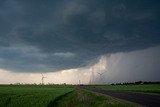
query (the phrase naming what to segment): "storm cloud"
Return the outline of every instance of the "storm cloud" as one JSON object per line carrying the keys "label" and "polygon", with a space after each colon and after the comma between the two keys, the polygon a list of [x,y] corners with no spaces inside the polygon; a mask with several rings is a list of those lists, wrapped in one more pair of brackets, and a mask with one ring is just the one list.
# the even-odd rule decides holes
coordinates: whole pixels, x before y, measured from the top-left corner
{"label": "storm cloud", "polygon": [[121,0],[99,0],[101,1],[93,0],[63,0],[59,1],[47,0],[48,1],[40,0],[1,0],[0,5],[0,68],[17,72],[48,72],[69,69],[84,67],[97,62],[99,58],[103,55],[110,54],[114,54],[120,52],[129,52],[144,49],[151,47],[160,46],[160,6],[160,1],[156,0],[140,0],[129,1]]}

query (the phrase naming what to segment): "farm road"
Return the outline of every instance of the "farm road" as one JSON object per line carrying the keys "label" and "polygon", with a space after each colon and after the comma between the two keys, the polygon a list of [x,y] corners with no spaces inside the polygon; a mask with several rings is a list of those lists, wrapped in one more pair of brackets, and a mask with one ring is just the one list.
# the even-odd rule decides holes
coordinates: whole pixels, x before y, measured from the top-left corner
{"label": "farm road", "polygon": [[143,106],[148,107],[160,107],[160,95],[151,95],[149,94],[135,93],[123,91],[119,91],[103,90],[95,88],[92,88],[90,89],[89,90],[100,93],[108,95],[114,97],[121,99],[122,99],[132,102],[137,103]]}

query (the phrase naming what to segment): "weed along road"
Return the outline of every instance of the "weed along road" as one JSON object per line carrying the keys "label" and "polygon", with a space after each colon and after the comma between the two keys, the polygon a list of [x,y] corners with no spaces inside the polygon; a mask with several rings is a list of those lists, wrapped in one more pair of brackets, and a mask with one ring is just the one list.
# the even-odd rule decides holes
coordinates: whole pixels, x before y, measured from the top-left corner
{"label": "weed along road", "polygon": [[114,97],[121,99],[122,99],[136,103],[137,103],[144,106],[151,107],[156,107],[160,106],[160,95],[151,95],[149,94],[135,93],[123,91],[119,91],[107,90],[98,89],[96,88],[92,88],[90,89],[89,90],[100,93]]}

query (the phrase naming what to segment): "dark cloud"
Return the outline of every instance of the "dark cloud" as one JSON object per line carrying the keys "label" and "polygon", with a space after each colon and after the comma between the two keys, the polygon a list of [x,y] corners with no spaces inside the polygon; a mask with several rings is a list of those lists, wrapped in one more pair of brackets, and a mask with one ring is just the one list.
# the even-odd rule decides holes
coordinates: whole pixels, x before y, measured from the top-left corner
{"label": "dark cloud", "polygon": [[138,0],[130,1],[118,0],[110,1],[106,0],[102,0],[98,2],[95,0],[86,1],[84,0],[74,0],[66,1],[68,0],[54,1],[50,0],[46,1],[40,0],[36,1],[28,0],[16,0],[12,1],[8,0],[2,0],[0,4],[0,63],[0,67],[3,68],[18,71],[38,72],[39,71],[50,71],[73,68],[84,66],[88,64],[92,60],[96,60],[100,56],[108,53],[112,53],[126,51],[130,51],[137,50],[159,45],[160,43],[160,31],[159,33],[160,26],[159,15],[160,11],[159,6],[160,2],[155,0],[155,1],[144,0],[140,1]]}
{"label": "dark cloud", "polygon": [[[120,52],[116,53],[106,57],[107,63],[107,71],[105,70],[106,71],[103,76],[103,81],[100,83],[114,83],[127,82],[140,81],[138,80],[145,81],[158,81],[160,80],[159,75],[160,77],[160,71],[159,73],[160,67],[159,65],[160,61],[160,56],[159,58],[160,52],[160,46],[156,46],[158,47],[154,47],[142,50],[134,51],[126,53]],[[99,79],[98,77],[97,81]]]}

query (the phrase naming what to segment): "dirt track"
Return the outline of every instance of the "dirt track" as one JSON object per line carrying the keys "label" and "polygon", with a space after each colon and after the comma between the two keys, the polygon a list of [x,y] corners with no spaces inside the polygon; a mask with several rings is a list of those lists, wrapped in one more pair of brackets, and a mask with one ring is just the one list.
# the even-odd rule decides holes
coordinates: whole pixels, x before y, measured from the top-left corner
{"label": "dirt track", "polygon": [[96,92],[108,95],[114,97],[122,99],[136,103],[137,103],[144,106],[149,107],[160,107],[160,95],[150,95],[148,94],[134,93],[122,91],[114,91],[104,90],[93,88],[91,89],[89,90],[91,90],[95,92]]}

